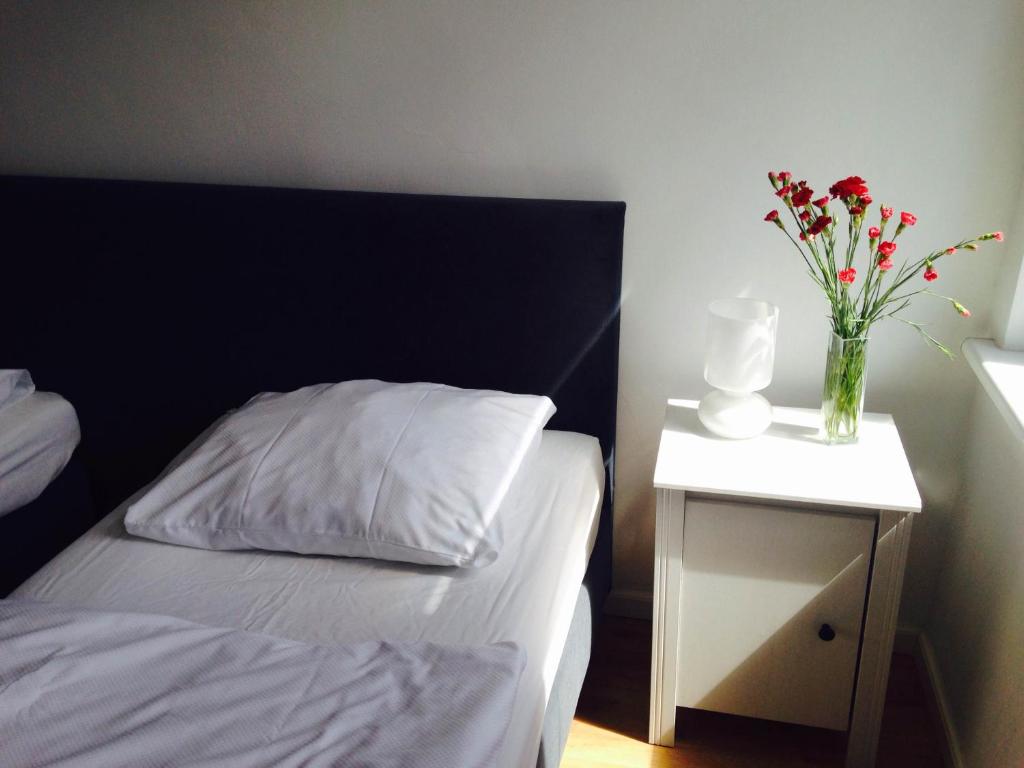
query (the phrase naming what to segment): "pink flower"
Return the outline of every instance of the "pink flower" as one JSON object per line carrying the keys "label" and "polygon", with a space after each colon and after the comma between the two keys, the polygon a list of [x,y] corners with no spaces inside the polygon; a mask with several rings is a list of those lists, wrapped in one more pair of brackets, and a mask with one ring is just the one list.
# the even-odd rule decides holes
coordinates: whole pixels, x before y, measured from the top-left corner
{"label": "pink flower", "polygon": [[881,235],[881,230],[877,227],[869,227],[868,234],[870,239],[876,239]]}
{"label": "pink flower", "polygon": [[894,214],[894,210],[892,207],[888,207],[882,206],[880,209],[881,213],[881,217],[883,220],[887,220],[891,218]]}
{"label": "pink flower", "polygon": [[879,269],[884,272],[890,270],[894,265],[892,259],[888,257],[884,257],[878,261],[877,265]]}
{"label": "pink flower", "polygon": [[773,185],[777,182],[777,177],[775,173],[769,170],[768,175],[770,181]]}
{"label": "pink flower", "polygon": [[764,221],[769,222],[776,220],[779,216],[779,211],[773,209],[764,217]]}
{"label": "pink flower", "polygon": [[784,184],[788,182],[792,175],[789,171],[783,171],[778,173],[778,177]]}
{"label": "pink flower", "polygon": [[952,303],[954,308],[957,313],[963,317],[967,318],[971,317],[971,312],[965,306],[954,300]]}
{"label": "pink flower", "polygon": [[812,236],[816,236],[822,232],[833,221],[831,217],[827,216],[818,216],[808,229],[808,233]]}
{"label": "pink flower", "polygon": [[892,256],[895,252],[897,248],[896,243],[889,241],[883,241],[878,246],[878,251],[888,257]]}
{"label": "pink flower", "polygon": [[850,176],[845,179],[838,181],[829,188],[830,195],[834,198],[841,198],[845,200],[850,197],[859,197],[868,194],[868,188],[864,179],[858,176]]}
{"label": "pink flower", "polygon": [[937,272],[932,268],[928,267],[923,274],[924,279],[929,282],[936,280],[939,276]]}
{"label": "pink flower", "polygon": [[995,240],[1001,243],[1004,239],[1004,233],[1001,231],[997,231],[992,233],[994,241]]}
{"label": "pink flower", "polygon": [[951,255],[955,254],[957,249],[954,247],[950,247],[945,250],[945,254],[947,255]]}
{"label": "pink flower", "polygon": [[805,206],[809,204],[813,195],[813,190],[805,186],[801,186],[793,195],[792,200],[794,205],[799,206]]}
{"label": "pink flower", "polygon": [[903,211],[901,214],[901,224],[908,226],[912,226],[916,224],[917,218],[914,214],[907,212]]}
{"label": "pink flower", "polygon": [[847,284],[852,284],[856,278],[856,269],[851,267],[851,268],[844,269],[839,271],[837,276],[840,281]]}

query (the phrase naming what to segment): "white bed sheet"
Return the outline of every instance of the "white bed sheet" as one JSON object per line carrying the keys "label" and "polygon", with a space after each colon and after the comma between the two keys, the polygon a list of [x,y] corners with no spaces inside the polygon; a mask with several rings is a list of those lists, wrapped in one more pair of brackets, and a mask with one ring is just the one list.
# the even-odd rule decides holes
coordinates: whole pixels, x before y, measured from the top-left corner
{"label": "white bed sheet", "polygon": [[187,548],[131,537],[123,530],[124,505],[114,511],[17,590],[14,595],[72,606],[166,614],[213,626],[232,627],[321,644],[375,640],[410,641],[476,645],[511,640],[527,653],[527,665],[519,686],[502,765],[508,768],[532,768],[536,762],[543,716],[597,530],[604,479],[603,461],[596,438],[573,433],[545,431],[539,448],[522,468],[497,516],[504,528],[504,544],[497,561],[482,569],[424,567],[390,562],[253,551],[212,551]]}
{"label": "white bed sheet", "polygon": [[211,628],[163,615],[87,610],[17,599],[0,602],[0,762],[7,768],[163,768],[299,768],[357,766],[383,768],[491,768],[501,751],[525,658],[515,645],[462,646],[373,642],[323,646],[225,628]]}

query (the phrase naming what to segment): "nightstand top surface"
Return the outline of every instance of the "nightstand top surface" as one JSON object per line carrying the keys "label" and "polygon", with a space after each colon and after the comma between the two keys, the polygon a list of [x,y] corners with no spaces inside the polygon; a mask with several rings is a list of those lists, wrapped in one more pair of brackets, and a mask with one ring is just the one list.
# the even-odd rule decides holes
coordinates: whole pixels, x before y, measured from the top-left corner
{"label": "nightstand top surface", "polygon": [[657,487],[704,493],[902,512],[920,512],[921,499],[891,415],[864,413],[858,443],[826,445],[819,436],[819,410],[773,407],[773,423],[762,435],[745,441],[717,437],[706,430],[697,418],[697,400],[668,400],[653,484]]}

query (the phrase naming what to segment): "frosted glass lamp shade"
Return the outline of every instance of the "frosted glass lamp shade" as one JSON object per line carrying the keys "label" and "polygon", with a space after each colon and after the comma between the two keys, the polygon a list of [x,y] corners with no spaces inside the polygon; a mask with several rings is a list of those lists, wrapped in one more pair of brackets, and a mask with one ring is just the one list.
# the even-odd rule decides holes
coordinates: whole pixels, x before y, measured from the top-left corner
{"label": "frosted glass lamp shade", "polygon": [[766,302],[752,299],[735,298],[716,300],[709,305],[710,322],[706,346],[704,378],[712,387],[729,391],[749,393],[761,390],[770,384],[773,371],[778,308]]}
{"label": "frosted glass lamp shade", "polygon": [[710,321],[705,352],[704,380],[717,389],[702,400],[698,412],[701,421],[712,433],[731,438],[747,438],[763,432],[771,422],[771,407],[767,400],[754,393],[770,385],[773,371],[778,309],[775,305],[754,299],[734,298],[713,301],[709,306]]}

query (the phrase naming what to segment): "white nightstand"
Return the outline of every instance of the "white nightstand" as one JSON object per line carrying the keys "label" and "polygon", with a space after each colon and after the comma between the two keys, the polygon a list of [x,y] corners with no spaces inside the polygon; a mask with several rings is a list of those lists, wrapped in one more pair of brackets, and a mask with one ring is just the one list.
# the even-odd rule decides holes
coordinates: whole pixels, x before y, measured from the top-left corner
{"label": "white nightstand", "polygon": [[913,513],[920,512],[921,500],[891,416],[865,413],[857,444],[826,446],[818,437],[819,411],[775,407],[773,425],[753,440],[735,441],[713,437],[698,423],[696,401],[670,400],[666,412],[654,480],[657,496],[650,742],[672,747],[677,705],[848,731],[847,768],[866,768],[874,763]]}

